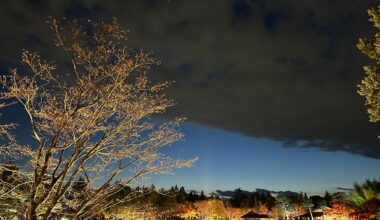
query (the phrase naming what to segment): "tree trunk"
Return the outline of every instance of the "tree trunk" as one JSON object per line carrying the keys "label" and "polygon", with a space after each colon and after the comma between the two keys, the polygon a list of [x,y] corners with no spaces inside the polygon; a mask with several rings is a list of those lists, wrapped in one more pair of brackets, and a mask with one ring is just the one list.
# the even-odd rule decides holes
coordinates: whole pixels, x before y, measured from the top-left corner
{"label": "tree trunk", "polygon": [[285,209],[286,220],[289,220],[289,215],[287,210]]}
{"label": "tree trunk", "polygon": [[309,209],[308,207],[310,215],[311,219],[311,220],[315,220],[313,219],[313,215],[310,207],[309,205]]}
{"label": "tree trunk", "polygon": [[37,204],[33,201],[31,201],[28,208],[26,219],[29,220],[37,220],[36,210],[37,206]]}
{"label": "tree trunk", "polygon": [[323,220],[326,220],[325,214],[325,210],[323,209],[322,208],[323,216]]}

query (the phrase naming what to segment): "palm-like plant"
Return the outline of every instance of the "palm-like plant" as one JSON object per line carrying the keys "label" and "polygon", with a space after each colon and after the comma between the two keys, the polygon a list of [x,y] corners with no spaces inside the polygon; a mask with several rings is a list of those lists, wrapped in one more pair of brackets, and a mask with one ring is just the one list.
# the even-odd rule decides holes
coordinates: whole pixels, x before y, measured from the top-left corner
{"label": "palm-like plant", "polygon": [[354,189],[350,196],[353,203],[359,207],[363,207],[366,203],[376,201],[380,201],[380,178],[379,180],[375,179],[371,180],[366,180],[363,184],[355,183],[354,185]]}

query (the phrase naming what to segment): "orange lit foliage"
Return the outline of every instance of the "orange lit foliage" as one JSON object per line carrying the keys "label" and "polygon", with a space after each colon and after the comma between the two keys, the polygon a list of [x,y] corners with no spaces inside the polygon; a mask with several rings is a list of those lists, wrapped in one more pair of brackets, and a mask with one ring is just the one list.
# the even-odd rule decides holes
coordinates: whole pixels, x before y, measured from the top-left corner
{"label": "orange lit foliage", "polygon": [[346,203],[340,202],[333,202],[332,204],[332,208],[328,210],[326,210],[326,215],[330,217],[340,217],[344,216],[348,217],[351,214],[355,212],[355,209],[350,205]]}
{"label": "orange lit foliage", "polygon": [[378,199],[372,199],[363,203],[363,204],[359,211],[351,215],[354,219],[380,219],[380,200]]}
{"label": "orange lit foliage", "polygon": [[268,214],[269,211],[265,204],[264,204],[260,202],[258,207],[257,210],[258,214]]}
{"label": "orange lit foliage", "polygon": [[306,213],[305,207],[303,205],[296,203],[294,205],[294,211],[296,216],[298,216],[302,215]]}
{"label": "orange lit foliage", "polygon": [[278,207],[274,206],[276,207],[272,207],[270,212],[269,214],[275,219],[280,219],[281,215],[281,211]]}
{"label": "orange lit foliage", "polygon": [[[373,212],[358,212],[360,213],[355,213],[351,215],[350,214],[350,219],[355,220],[365,220],[372,219],[376,220],[374,219],[379,219],[380,215]],[[377,209],[379,209],[378,207]]]}
{"label": "orange lit foliage", "polygon": [[373,200],[369,200],[365,202],[363,206],[366,207],[364,208],[370,212],[374,212],[374,213],[379,211],[380,203],[380,199],[371,199]]}
{"label": "orange lit foliage", "polygon": [[244,214],[248,212],[248,209],[239,208],[231,207],[226,207],[227,215],[229,219],[238,219]]}

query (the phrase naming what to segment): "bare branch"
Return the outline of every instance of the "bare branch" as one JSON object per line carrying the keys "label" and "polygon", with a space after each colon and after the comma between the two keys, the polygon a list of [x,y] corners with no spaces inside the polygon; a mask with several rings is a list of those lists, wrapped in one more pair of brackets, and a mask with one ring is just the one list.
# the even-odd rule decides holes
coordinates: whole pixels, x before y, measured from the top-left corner
{"label": "bare branch", "polygon": [[[85,22],[50,19],[49,23],[53,32],[55,45],[63,49],[71,56],[72,70],[67,76],[56,72],[56,66],[40,58],[39,54],[23,51],[22,61],[30,68],[30,72],[20,74],[17,70],[12,70],[10,76],[1,78],[0,82],[5,89],[0,94],[0,109],[15,101],[22,106],[29,120],[33,137],[37,140],[38,145],[29,147],[19,145],[11,132],[16,126],[12,124],[0,126],[0,133],[5,141],[0,147],[0,153],[16,160],[17,156],[28,156],[31,169],[20,169],[18,178],[25,181],[15,184],[4,181],[0,182],[0,195],[8,196],[15,193],[21,193],[25,206],[22,208],[29,220],[40,218],[47,219],[57,215],[57,206],[71,206],[69,212],[73,219],[84,219],[121,201],[108,201],[109,196],[117,192],[118,188],[114,183],[121,180],[126,184],[134,182],[141,176],[151,173],[169,173],[171,168],[191,166],[194,160],[174,160],[160,153],[159,149],[182,139],[183,135],[177,128],[184,119],[176,119],[162,123],[151,119],[160,114],[173,105],[173,101],[165,96],[164,91],[171,83],[166,82],[154,84],[149,81],[147,73],[152,65],[157,65],[161,62],[143,50],[133,51],[124,46],[127,31],[120,27],[115,19],[108,23]],[[76,183],[82,178],[90,188],[84,198],[69,197]]]}

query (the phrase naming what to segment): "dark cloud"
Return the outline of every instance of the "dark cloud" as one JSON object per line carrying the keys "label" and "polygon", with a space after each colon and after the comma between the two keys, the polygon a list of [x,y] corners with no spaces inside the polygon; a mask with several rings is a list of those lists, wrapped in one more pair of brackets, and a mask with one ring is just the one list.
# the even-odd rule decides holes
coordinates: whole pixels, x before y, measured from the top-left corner
{"label": "dark cloud", "polygon": [[252,16],[253,14],[253,10],[251,6],[246,1],[242,0],[234,0],[231,6],[232,14],[232,15],[234,18],[235,19],[246,19]]}
{"label": "dark cloud", "polygon": [[276,1],[272,0],[258,1],[239,0],[225,1],[150,0],[142,1],[24,1],[17,0],[1,4],[0,23],[4,31],[0,32],[0,57],[6,62],[18,61],[21,48],[29,48],[43,52],[46,56],[57,57],[54,49],[48,44],[50,36],[47,25],[43,22],[48,15],[97,19],[109,19],[114,16],[131,31],[129,39],[132,46],[154,51],[165,62],[155,71],[154,80],[175,80],[176,84],[168,92],[178,104],[169,114],[184,114],[189,120],[254,137],[265,137],[284,142],[285,147],[314,147],[327,151],[344,151],[380,159],[380,144],[377,138],[379,127],[369,123],[364,105],[364,100],[356,94],[356,85],[363,76],[362,66],[369,62],[354,46],[360,36],[369,36],[372,29],[365,10],[372,6],[372,1],[351,1],[349,5],[345,0],[298,1],[294,0]]}
{"label": "dark cloud", "polygon": [[278,14],[274,11],[268,10],[264,15],[263,24],[265,28],[271,31],[274,31],[278,25],[278,22],[280,18],[279,14]]}
{"label": "dark cloud", "polygon": [[347,191],[351,191],[354,189],[350,188],[338,187],[335,188],[338,190]]}

